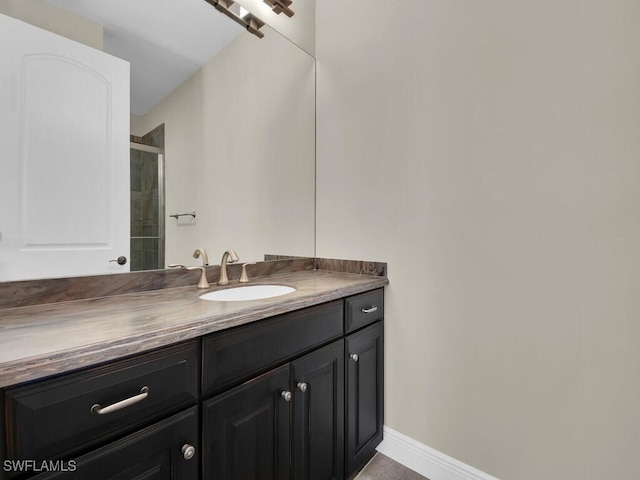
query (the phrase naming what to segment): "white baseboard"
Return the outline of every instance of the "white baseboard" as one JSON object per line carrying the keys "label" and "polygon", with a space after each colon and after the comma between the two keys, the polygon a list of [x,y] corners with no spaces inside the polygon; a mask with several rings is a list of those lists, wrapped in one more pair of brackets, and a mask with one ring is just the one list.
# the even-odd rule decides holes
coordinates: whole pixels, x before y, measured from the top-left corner
{"label": "white baseboard", "polygon": [[497,478],[485,473],[421,443],[386,426],[384,426],[384,441],[378,446],[377,450],[387,456],[431,480],[498,480]]}

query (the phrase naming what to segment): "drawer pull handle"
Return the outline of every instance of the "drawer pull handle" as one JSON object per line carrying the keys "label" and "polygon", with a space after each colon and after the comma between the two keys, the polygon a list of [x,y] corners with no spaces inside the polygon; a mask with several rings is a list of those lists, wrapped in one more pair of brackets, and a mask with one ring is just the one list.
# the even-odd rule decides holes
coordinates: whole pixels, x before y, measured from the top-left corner
{"label": "drawer pull handle", "polygon": [[137,403],[145,399],[149,394],[149,388],[145,385],[141,390],[140,394],[133,396],[105,407],[101,407],[100,404],[94,404],[91,408],[91,412],[95,414],[102,415],[114,412],[122,409]]}
{"label": "drawer pull handle", "polygon": [[304,382],[300,382],[297,384],[297,388],[303,393],[307,391],[307,384]]}
{"label": "drawer pull handle", "polygon": [[287,402],[289,402],[291,400],[292,396],[291,392],[287,391],[283,391],[282,393],[281,391],[281,397]]}
{"label": "drawer pull handle", "polygon": [[185,460],[189,460],[192,459],[195,455],[196,451],[195,447],[189,444],[184,444],[181,449],[183,456]]}
{"label": "drawer pull handle", "polygon": [[372,313],[378,310],[378,307],[374,305],[368,308],[362,308],[361,311],[363,313]]}
{"label": "drawer pull handle", "polygon": [[354,353],[352,354],[350,354],[350,358],[355,362],[357,362],[359,361],[359,357],[358,354]]}

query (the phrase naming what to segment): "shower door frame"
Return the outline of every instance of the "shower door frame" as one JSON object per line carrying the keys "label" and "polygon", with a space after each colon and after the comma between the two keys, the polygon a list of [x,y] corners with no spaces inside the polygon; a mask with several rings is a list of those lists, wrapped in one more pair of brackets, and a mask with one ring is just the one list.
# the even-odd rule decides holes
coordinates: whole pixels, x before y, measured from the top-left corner
{"label": "shower door frame", "polygon": [[[144,144],[134,142],[130,142],[130,149],[143,152],[155,154],[158,156],[158,234],[158,263],[159,269],[164,269],[166,256],[165,243],[165,190],[164,149]],[[130,236],[130,242],[133,237]],[[160,261],[162,258],[162,265]]]}

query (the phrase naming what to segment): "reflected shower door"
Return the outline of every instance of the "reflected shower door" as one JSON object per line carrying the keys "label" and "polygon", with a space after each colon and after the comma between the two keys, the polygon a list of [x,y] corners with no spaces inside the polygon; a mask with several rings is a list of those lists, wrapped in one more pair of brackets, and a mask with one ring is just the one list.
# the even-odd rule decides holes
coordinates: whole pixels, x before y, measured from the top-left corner
{"label": "reflected shower door", "polygon": [[164,165],[162,149],[132,142],[130,152],[131,213],[130,254],[130,271],[160,269],[164,268],[165,257],[164,206]]}

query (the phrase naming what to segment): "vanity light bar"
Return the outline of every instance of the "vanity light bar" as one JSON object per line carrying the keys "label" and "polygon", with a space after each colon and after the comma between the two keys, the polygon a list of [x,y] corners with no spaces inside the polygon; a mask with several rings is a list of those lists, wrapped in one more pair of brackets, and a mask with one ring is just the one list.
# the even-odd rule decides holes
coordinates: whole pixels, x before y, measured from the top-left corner
{"label": "vanity light bar", "polygon": [[263,2],[270,6],[275,13],[278,14],[283,13],[289,17],[293,17],[294,13],[289,7],[292,3],[292,0],[263,0]]}
{"label": "vanity light bar", "polygon": [[232,6],[236,3],[232,0],[204,0],[208,3],[216,8],[216,9],[244,27],[246,30],[260,38],[264,38],[264,33],[260,32],[259,30],[265,23],[261,20],[250,13],[248,13],[241,17],[231,10]]}

